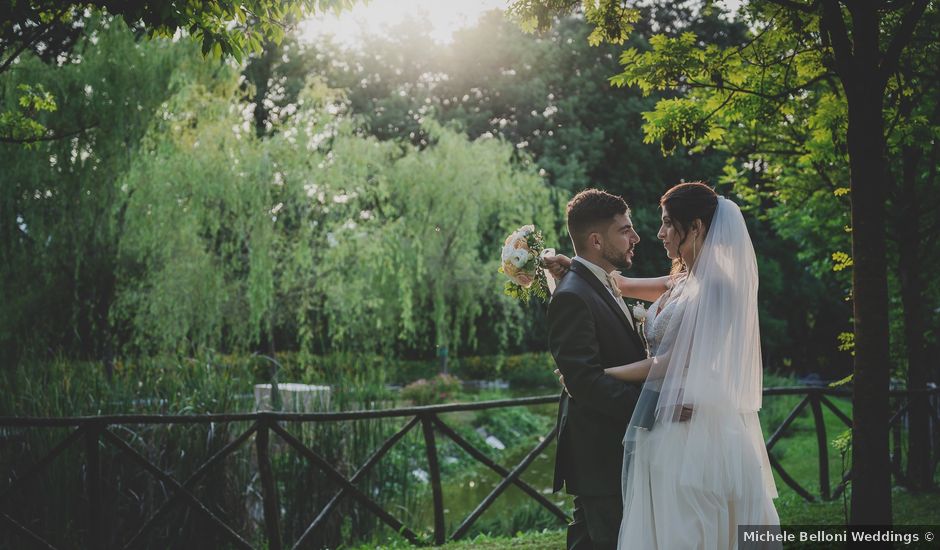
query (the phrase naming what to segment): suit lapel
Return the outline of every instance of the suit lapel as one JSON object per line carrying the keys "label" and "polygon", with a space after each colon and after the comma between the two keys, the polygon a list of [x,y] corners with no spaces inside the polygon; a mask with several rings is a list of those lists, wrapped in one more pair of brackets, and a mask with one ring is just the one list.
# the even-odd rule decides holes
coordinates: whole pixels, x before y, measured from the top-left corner
{"label": "suit lapel", "polygon": [[582,277],[594,291],[600,295],[602,299],[613,312],[617,318],[621,320],[628,332],[641,350],[645,348],[642,342],[634,327],[627,318],[623,310],[616,302],[616,300],[611,293],[598,279],[590,269],[577,261],[573,261],[570,268],[572,272]]}

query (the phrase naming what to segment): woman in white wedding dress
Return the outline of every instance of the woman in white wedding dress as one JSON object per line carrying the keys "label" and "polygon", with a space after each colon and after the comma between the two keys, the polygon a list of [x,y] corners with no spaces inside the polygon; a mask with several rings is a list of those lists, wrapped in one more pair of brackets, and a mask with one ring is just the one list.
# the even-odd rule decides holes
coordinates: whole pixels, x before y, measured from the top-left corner
{"label": "woman in white wedding dress", "polygon": [[650,359],[605,370],[606,374],[627,381],[645,382],[624,438],[623,512],[618,549],[737,549],[739,525],[780,525],[772,499],[777,496],[758,417],[762,396],[762,370],[757,311],[758,265],[741,211],[732,201],[717,196],[712,189],[702,183],[684,183],[671,188],[661,199],[662,224],[658,235],[674,265],[672,275],[651,279],[616,277],[623,296],[653,301],[643,328],[650,350]]}

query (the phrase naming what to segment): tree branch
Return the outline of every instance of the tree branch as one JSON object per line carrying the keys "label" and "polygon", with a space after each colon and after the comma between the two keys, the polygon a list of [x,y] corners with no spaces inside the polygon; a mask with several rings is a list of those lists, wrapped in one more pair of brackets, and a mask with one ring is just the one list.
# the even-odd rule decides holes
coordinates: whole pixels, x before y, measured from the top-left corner
{"label": "tree branch", "polygon": [[807,4],[794,0],[765,0],[768,2],[782,7],[791,10],[799,11],[807,14],[815,12],[819,2],[819,0],[815,0],[811,3]]}
{"label": "tree branch", "polygon": [[27,144],[49,141],[53,141],[70,137],[83,133],[88,130],[97,127],[97,123],[81,128],[76,130],[62,134],[48,134],[33,138],[15,138],[8,136],[4,136],[0,135],[0,143]]}
{"label": "tree branch", "polygon": [[821,163],[817,161],[813,161],[811,164],[816,172],[824,182],[828,186],[830,190],[835,190],[837,186],[827,172],[825,168]]}
{"label": "tree branch", "polygon": [[68,9],[68,6],[61,9],[53,18],[51,21],[44,26],[38,26],[36,32],[30,37],[25,39],[23,43],[0,65],[0,74],[7,70],[23,51],[35,44],[39,39],[56,25]]}
{"label": "tree branch", "polygon": [[894,1],[890,0],[886,0],[884,3],[883,8],[886,11],[896,11],[902,9],[911,5],[914,0],[898,0]]}
{"label": "tree branch", "polygon": [[24,41],[0,66],[0,73],[5,72],[19,56],[23,52],[30,47],[46,32],[52,28],[52,24],[49,24],[44,27],[38,27],[42,30],[27,38]]}
{"label": "tree branch", "polygon": [[763,155],[790,156],[801,156],[807,153],[805,150],[789,149],[756,149],[751,152],[752,154]]}
{"label": "tree branch", "polygon": [[880,63],[879,72],[882,79],[886,81],[898,68],[900,55],[903,50],[910,42],[917,24],[923,15],[928,5],[928,0],[915,0],[912,7],[906,12],[886,51],[883,55]]}
{"label": "tree branch", "polygon": [[735,93],[733,90],[724,100],[722,103],[702,119],[698,123],[703,124],[709,120],[713,116],[727,105],[733,97]]}
{"label": "tree branch", "polygon": [[721,66],[734,55],[743,55],[744,50],[748,48],[759,40],[767,32],[774,27],[776,16],[772,16],[765,27],[744,43],[737,47],[723,55],[719,63]]}
{"label": "tree branch", "polygon": [[822,0],[823,13],[822,22],[825,23],[825,31],[830,38],[836,63],[842,68],[843,78],[847,75],[853,60],[853,47],[846,28],[842,13],[841,7],[838,0]]}
{"label": "tree branch", "polygon": [[829,77],[829,73],[823,73],[803,83],[795,85],[786,89],[772,94],[759,91],[746,89],[724,83],[722,87],[712,84],[697,81],[690,79],[683,83],[675,83],[679,85],[685,84],[693,87],[714,89],[752,95],[768,100],[785,100],[792,94],[811,86]]}

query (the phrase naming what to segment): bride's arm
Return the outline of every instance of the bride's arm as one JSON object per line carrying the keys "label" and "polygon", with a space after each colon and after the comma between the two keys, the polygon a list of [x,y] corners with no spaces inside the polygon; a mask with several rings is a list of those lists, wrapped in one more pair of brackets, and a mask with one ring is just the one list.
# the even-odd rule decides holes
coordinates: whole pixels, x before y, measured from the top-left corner
{"label": "bride's arm", "polygon": [[635,278],[625,277],[621,275],[614,275],[622,295],[625,297],[633,298],[649,302],[653,302],[668,289],[670,279],[669,275],[655,278]]}
{"label": "bride's arm", "polygon": [[641,382],[646,380],[649,374],[654,358],[647,358],[640,361],[628,364],[604,369],[605,374],[624,381],[631,382]]}
{"label": "bride's arm", "polygon": [[[670,278],[666,276],[654,278],[631,278],[620,275],[615,275],[619,289],[624,297],[632,298],[650,302],[654,301],[667,290]],[[561,280],[570,268],[572,259],[560,253],[543,259],[545,266],[556,280]]]}

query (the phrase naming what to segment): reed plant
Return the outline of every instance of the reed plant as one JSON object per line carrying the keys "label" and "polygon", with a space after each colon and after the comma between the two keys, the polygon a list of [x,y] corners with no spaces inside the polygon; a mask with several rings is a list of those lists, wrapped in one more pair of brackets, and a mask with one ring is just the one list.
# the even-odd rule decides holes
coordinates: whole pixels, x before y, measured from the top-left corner
{"label": "reed plant", "polygon": [[[181,414],[246,412],[254,409],[252,385],[286,375],[267,368],[257,357],[237,358],[208,354],[199,358],[166,358],[114,363],[109,370],[99,364],[63,360],[37,364],[22,364],[1,374],[0,415],[50,417],[128,413]],[[6,503],[4,511],[57,546],[81,548],[89,538],[86,459],[81,439]],[[248,422],[227,422],[195,425],[122,425],[109,428],[148,460],[182,482],[209,457],[249,428]],[[101,513],[110,534],[109,546],[127,541],[172,492],[111,446],[99,444],[103,484]],[[210,509],[249,541],[261,542],[263,531],[256,452],[251,439],[214,469],[192,490]],[[271,435],[271,458],[283,513],[282,524],[288,540],[296,539],[339,488],[295,451]],[[401,426],[402,419],[380,419],[349,422],[304,423],[286,427],[349,478],[377,447]],[[333,369],[294,369],[299,381],[329,384],[334,389],[333,410],[384,408],[395,405],[395,393],[388,389],[384,371],[377,363],[356,364],[351,356],[344,361],[334,358]],[[225,538],[199,514],[183,503],[163,518],[145,536],[148,547],[225,547]],[[7,429],[0,438],[0,469],[16,478],[69,434],[69,428]],[[414,461],[404,453],[390,453],[369,476],[356,484],[388,509],[412,509],[414,492],[408,478]],[[366,536],[377,527],[376,520],[347,496],[316,538],[324,545],[335,546],[346,532]],[[19,547],[24,541],[5,529],[0,536],[0,547]]]}
{"label": "reed plant", "polygon": [[[108,369],[97,363],[64,360],[20,365],[1,373],[0,415],[49,417],[127,413],[180,414],[247,412],[254,409],[252,386],[261,382],[296,382],[330,385],[332,410],[389,408],[406,402],[391,386],[408,381],[408,376],[433,374],[431,363],[386,361],[379,357],[342,354],[315,356],[287,353],[276,357],[219,355],[209,352],[197,358],[157,358],[116,362]],[[89,536],[84,443],[80,440],[62,455],[38,478],[6,502],[5,512],[61,547],[82,547]],[[410,527],[429,537],[432,517],[423,437],[420,428],[412,430],[356,485]],[[198,425],[116,425],[110,429],[157,466],[182,481],[205,460],[250,427],[245,421]],[[250,541],[261,543],[264,532],[256,449],[250,440],[205,477],[192,491],[219,517]],[[172,492],[110,446],[101,445],[103,513],[114,545],[130,538]],[[554,421],[554,405],[500,409],[445,415],[443,419],[467,440],[506,466],[546,433]],[[275,435],[271,436],[271,458],[282,512],[281,525],[286,541],[297,540],[340,487]],[[393,418],[319,423],[284,423],[284,427],[348,478],[408,419]],[[227,541],[195,509],[183,504],[156,523],[145,538],[148,547],[224,547]],[[347,495],[312,539],[313,547],[334,547],[352,542],[394,535],[370,512]],[[16,477],[69,434],[67,428],[8,430],[0,435],[0,468]],[[462,493],[473,479],[488,485],[490,481],[469,456],[446,438],[437,438],[447,502],[458,503],[470,497]],[[534,508],[513,505],[511,514],[485,515],[473,533],[505,533],[548,526],[553,519]],[[457,373],[513,372],[532,382],[545,359],[536,353],[516,358],[467,360],[453,366]],[[761,415],[765,435],[781,423],[800,396],[767,397]],[[505,398],[506,391],[484,390],[478,393],[453,395],[451,401]],[[783,440],[774,451],[786,466],[791,462],[794,443]],[[767,375],[765,387],[796,385],[795,380]],[[812,428],[808,413],[790,429],[801,436]],[[4,530],[0,546],[17,547],[22,541]],[[485,440],[491,434],[507,448],[492,448]],[[449,524],[467,511],[454,509]]]}
{"label": "reed plant", "polygon": [[[253,384],[296,382],[331,386],[331,410],[356,410],[388,408],[407,403],[394,388],[414,375],[433,376],[437,365],[346,354],[317,356],[289,353],[270,358],[256,355],[236,356],[208,352],[196,358],[153,358],[115,361],[111,366],[63,359],[49,362],[23,363],[0,373],[0,416],[62,417],[129,413],[179,415],[254,411]],[[62,548],[82,548],[89,541],[86,454],[83,440],[78,441],[5,504],[4,512]],[[419,426],[398,443],[357,486],[419,534],[429,539],[433,519],[424,440]],[[139,453],[179,481],[188,478],[206,459],[250,428],[247,421],[206,424],[120,425],[109,428]],[[103,483],[101,512],[112,547],[128,541],[173,492],[110,445],[99,444]],[[252,439],[210,471],[192,490],[208,509],[250,542],[263,543],[264,529],[256,450]],[[295,541],[341,487],[272,433],[270,452],[282,512],[281,525],[285,541]],[[405,424],[405,418],[282,424],[285,428],[349,479],[386,439]],[[537,411],[509,409],[453,414],[444,419],[463,436],[501,463],[517,455],[547,431],[555,409]],[[146,532],[144,548],[205,547],[221,548],[229,544],[218,529],[187,503],[177,505]],[[374,515],[347,495],[312,539],[312,547],[334,547],[357,540],[394,535]],[[0,468],[15,479],[71,432],[63,428],[10,429],[0,435]],[[449,440],[437,438],[446,493],[456,496],[463,478],[479,465]],[[490,524],[486,530],[540,526],[545,518],[519,513],[514,521]],[[486,390],[476,395],[451,394],[450,401],[506,398],[506,391]],[[10,530],[0,530],[0,547],[18,547],[24,542]],[[507,449],[488,448],[483,434],[492,434],[504,441]],[[468,512],[454,508],[454,517]]]}

